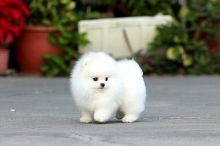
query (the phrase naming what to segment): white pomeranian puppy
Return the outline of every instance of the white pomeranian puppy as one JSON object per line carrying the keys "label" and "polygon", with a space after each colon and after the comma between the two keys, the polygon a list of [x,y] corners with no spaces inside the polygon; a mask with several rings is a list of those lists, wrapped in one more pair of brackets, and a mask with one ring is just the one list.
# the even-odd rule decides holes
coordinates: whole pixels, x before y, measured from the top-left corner
{"label": "white pomeranian puppy", "polygon": [[122,122],[133,122],[137,120],[140,114],[145,108],[146,89],[144,83],[142,70],[136,62],[132,60],[128,60],[116,61],[111,57],[105,53],[101,52],[91,52],[82,56],[78,61],[73,69],[71,74],[70,85],[71,92],[74,98],[76,104],[81,112],[80,122],[87,123],[91,122],[94,120],[98,122],[107,122],[117,111],[117,118],[122,120]]}

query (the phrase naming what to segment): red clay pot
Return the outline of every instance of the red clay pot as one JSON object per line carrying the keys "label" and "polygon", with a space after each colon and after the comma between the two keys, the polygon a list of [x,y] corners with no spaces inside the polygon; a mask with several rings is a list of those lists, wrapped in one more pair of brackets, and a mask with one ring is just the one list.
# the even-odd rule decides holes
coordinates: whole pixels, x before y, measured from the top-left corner
{"label": "red clay pot", "polygon": [[37,26],[26,26],[22,31],[20,36],[18,40],[15,45],[16,49],[16,56],[17,61],[22,73],[28,75],[38,75],[38,76],[42,75],[41,67],[42,67],[44,63],[44,59],[43,58],[45,54],[62,55],[62,51],[55,45],[51,43],[48,39],[49,34],[53,32],[58,33],[59,32],[55,29],[51,27]]}
{"label": "red clay pot", "polygon": [[1,47],[0,48],[0,74],[4,74],[6,71],[8,67],[9,54],[9,50],[5,48]]}

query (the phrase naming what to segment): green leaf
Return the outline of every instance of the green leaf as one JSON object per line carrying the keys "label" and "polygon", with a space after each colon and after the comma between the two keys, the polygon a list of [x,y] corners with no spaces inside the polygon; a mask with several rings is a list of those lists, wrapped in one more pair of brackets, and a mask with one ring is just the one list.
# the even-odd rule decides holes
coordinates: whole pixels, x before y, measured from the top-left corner
{"label": "green leaf", "polygon": [[68,44],[68,40],[63,37],[60,37],[58,40],[59,45],[64,46]]}
{"label": "green leaf", "polygon": [[50,33],[49,38],[50,41],[55,44],[58,44],[58,36],[57,38],[56,34],[52,33]]}

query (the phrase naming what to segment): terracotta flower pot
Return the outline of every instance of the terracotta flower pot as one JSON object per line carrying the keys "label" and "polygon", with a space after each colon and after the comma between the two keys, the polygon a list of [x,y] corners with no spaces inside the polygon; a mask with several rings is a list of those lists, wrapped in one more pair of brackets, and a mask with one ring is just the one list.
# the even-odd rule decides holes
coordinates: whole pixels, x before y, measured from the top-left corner
{"label": "terracotta flower pot", "polygon": [[6,71],[8,67],[9,54],[9,50],[4,48],[0,47],[0,74],[4,74]]}
{"label": "terracotta flower pot", "polygon": [[55,45],[51,43],[48,39],[49,34],[53,32],[57,33],[57,30],[51,27],[37,26],[27,26],[22,30],[21,35],[15,45],[16,47],[16,55],[17,61],[22,73],[28,75],[42,75],[41,68],[42,67],[44,63],[44,59],[43,58],[45,54],[47,54],[62,55],[62,51]]}

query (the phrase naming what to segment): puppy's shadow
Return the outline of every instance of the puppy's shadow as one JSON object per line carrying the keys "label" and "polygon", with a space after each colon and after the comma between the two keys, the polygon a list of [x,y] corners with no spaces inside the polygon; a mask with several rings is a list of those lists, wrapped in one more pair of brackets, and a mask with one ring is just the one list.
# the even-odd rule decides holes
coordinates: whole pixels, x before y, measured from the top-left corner
{"label": "puppy's shadow", "polygon": [[144,118],[140,118],[142,119],[138,119],[137,121],[130,123],[124,123],[120,120],[116,119],[113,119],[109,121],[105,122],[98,122],[94,121],[90,123],[79,123],[81,122],[77,121],[78,124],[83,124],[88,125],[92,124],[97,125],[104,125],[119,124],[124,124],[122,125],[131,124],[136,124],[134,123],[138,124],[139,123],[152,122],[152,120],[150,120],[151,118],[150,119],[146,118],[148,119]]}
{"label": "puppy's shadow", "polygon": [[130,123],[124,123],[120,120],[115,119],[105,122],[102,123],[94,121],[90,124],[95,124],[99,125],[106,124],[131,124],[134,123],[132,124],[137,123],[141,123],[145,122],[141,119],[137,121]]}
{"label": "puppy's shadow", "polygon": [[122,124],[124,123],[119,120],[110,120],[112,121],[103,122],[99,122],[93,121],[92,124],[99,124],[97,125],[101,124],[99,125],[106,124]]}

